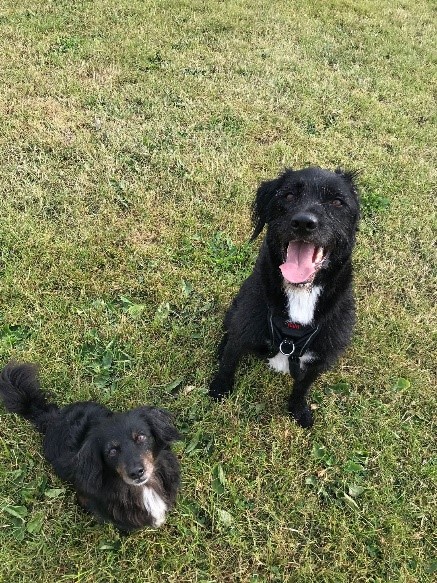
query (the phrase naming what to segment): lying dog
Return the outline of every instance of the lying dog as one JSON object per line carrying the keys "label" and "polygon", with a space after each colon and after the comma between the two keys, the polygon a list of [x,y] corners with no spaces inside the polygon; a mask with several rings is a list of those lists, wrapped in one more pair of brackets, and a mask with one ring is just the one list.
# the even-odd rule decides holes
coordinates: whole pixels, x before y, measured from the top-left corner
{"label": "lying dog", "polygon": [[243,284],[225,317],[225,334],[219,347],[219,369],[210,386],[210,395],[219,400],[232,391],[238,362],[245,353],[253,353],[267,358],[271,367],[282,373],[290,373],[295,382],[288,403],[289,412],[302,427],[310,427],[314,421],[306,399],[310,387],[319,375],[333,364],[350,342],[355,316],[352,282],[352,265],[351,258],[359,217],[359,201],[353,173],[338,170],[331,172],[314,166],[297,171],[288,169],[276,179],[262,183],[258,190],[253,206],[254,240],[267,224],[268,228],[253,273]]}
{"label": "lying dog", "polygon": [[39,387],[35,366],[28,364],[15,365],[10,363],[2,372],[0,378],[0,394],[8,411],[19,414],[33,423],[44,436],[44,454],[60,478],[69,482],[75,487],[80,505],[101,521],[109,521],[122,531],[129,532],[147,526],[159,527],[164,523],[167,512],[174,504],[180,480],[179,463],[170,449],[170,443],[179,439],[179,435],[171,422],[169,414],[159,409],[145,406],[123,413],[113,413],[103,406],[93,402],[78,402],[60,409],[55,405],[49,403]]}

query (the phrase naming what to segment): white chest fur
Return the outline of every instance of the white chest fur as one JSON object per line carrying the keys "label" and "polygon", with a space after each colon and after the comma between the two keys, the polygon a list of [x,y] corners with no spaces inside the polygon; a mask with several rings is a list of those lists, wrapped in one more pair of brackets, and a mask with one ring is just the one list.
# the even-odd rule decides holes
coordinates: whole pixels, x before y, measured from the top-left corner
{"label": "white chest fur", "polygon": [[313,320],[316,303],[322,288],[319,286],[315,286],[308,290],[304,287],[289,286],[284,290],[287,297],[287,307],[289,319],[290,321],[299,323],[303,325],[307,325],[311,324]]}
{"label": "white chest fur", "polygon": [[167,509],[168,509],[167,505],[161,497],[157,493],[154,489],[146,485],[143,490],[143,502],[146,509],[152,517],[154,522],[154,526],[157,527],[161,526],[165,521]]}
{"label": "white chest fur", "polygon": [[[304,287],[287,286],[285,290],[287,298],[287,308],[289,320],[304,325],[309,325],[313,322],[316,303],[321,291],[321,287],[317,286],[313,287],[309,290]],[[276,371],[285,374],[289,374],[289,361],[288,357],[279,352],[273,357],[268,359],[268,363],[271,368]],[[307,352],[300,359],[301,368],[306,363],[311,361],[314,357],[313,353]]]}

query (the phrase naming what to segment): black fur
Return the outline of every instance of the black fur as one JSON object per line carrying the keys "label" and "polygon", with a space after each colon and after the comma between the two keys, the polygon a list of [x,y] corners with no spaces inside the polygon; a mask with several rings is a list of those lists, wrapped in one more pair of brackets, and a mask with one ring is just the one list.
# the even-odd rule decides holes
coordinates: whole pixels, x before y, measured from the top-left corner
{"label": "black fur", "polygon": [[102,405],[92,402],[78,402],[62,408],[49,403],[40,389],[35,366],[28,364],[15,365],[11,362],[2,372],[0,378],[0,395],[8,411],[19,414],[33,423],[44,436],[43,442],[44,454],[60,478],[71,483],[77,491],[77,498],[82,507],[93,514],[101,521],[111,521],[120,531],[129,532],[149,525],[154,527],[154,519],[143,503],[143,489],[146,484],[156,492],[165,503],[168,509],[174,505],[180,481],[179,462],[170,449],[170,443],[180,438],[173,425],[169,414],[163,410],[145,406],[123,413],[113,413]]}
{"label": "black fur", "polygon": [[[318,333],[312,342],[310,350],[315,356],[314,361],[305,364],[300,361],[289,369],[295,381],[288,405],[289,412],[302,427],[312,426],[312,415],[306,399],[310,386],[320,374],[332,365],[350,342],[355,316],[352,282],[352,255],[359,218],[359,201],[355,182],[356,174],[338,169],[334,172],[313,167],[297,171],[287,169],[276,179],[261,183],[253,204],[252,215],[254,228],[252,240],[256,238],[267,223],[267,233],[252,274],[243,284],[226,315],[224,322],[225,334],[219,346],[219,368],[210,386],[210,395],[218,400],[232,392],[237,365],[244,354],[253,353],[263,357],[268,357],[270,339],[268,321],[269,309],[287,318],[286,288],[296,294],[302,286],[309,292],[315,285],[323,288],[315,305],[313,325],[318,327]],[[310,281],[301,284],[285,282],[279,267],[284,262],[289,242],[308,243],[324,250],[324,259]]]}

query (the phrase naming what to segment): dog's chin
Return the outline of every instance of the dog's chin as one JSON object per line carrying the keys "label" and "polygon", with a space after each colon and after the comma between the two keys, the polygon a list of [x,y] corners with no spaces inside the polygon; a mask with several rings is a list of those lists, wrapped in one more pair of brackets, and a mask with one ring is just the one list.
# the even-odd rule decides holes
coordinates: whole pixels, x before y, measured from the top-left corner
{"label": "dog's chin", "polygon": [[310,291],[312,288],[314,283],[315,273],[314,275],[304,282],[294,283],[291,282],[284,278],[283,279],[283,283],[285,290],[291,290],[295,289],[306,290]]}

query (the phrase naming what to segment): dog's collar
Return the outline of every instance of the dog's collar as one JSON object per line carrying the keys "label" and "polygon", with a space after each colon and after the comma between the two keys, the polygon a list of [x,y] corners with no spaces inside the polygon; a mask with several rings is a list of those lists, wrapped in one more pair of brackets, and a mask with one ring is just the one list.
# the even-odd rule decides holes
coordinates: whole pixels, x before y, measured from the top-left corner
{"label": "dog's collar", "polygon": [[268,316],[270,339],[270,352],[269,359],[279,352],[295,361],[299,358],[309,349],[311,343],[319,331],[319,326],[302,325],[291,321],[285,317],[283,312],[277,313],[271,308],[269,308]]}

